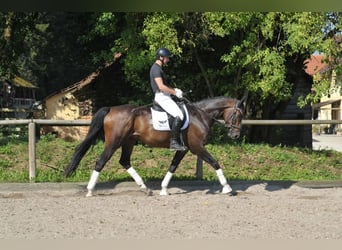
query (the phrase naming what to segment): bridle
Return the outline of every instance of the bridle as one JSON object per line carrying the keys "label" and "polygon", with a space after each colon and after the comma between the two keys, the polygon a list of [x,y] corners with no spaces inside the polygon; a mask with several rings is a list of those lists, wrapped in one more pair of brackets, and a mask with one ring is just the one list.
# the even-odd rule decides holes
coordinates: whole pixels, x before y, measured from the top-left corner
{"label": "bridle", "polygon": [[[240,131],[241,130],[241,126],[237,126],[235,125],[237,113],[241,113],[239,114],[243,115],[243,113],[242,109],[237,106],[237,104],[235,104],[233,108],[234,109],[229,118],[227,121],[221,122],[223,121],[216,119],[214,116],[212,119],[219,124],[227,128],[228,130],[235,129]],[[229,108],[228,106],[227,108]]]}

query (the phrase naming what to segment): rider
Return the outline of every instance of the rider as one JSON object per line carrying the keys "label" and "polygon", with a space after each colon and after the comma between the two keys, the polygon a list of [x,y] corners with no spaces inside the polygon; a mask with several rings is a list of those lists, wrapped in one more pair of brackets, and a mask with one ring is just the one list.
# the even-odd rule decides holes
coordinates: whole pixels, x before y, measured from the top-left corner
{"label": "rider", "polygon": [[159,48],[156,53],[156,59],[150,70],[150,83],[153,91],[155,95],[154,100],[157,103],[168,113],[175,118],[171,126],[171,137],[170,148],[179,151],[183,151],[187,149],[187,148],[179,143],[180,134],[180,130],[184,116],[182,112],[170,95],[174,95],[179,98],[183,98],[183,93],[180,89],[176,88],[172,88],[166,85],[166,78],[164,73],[162,67],[168,64],[171,53],[167,48]]}

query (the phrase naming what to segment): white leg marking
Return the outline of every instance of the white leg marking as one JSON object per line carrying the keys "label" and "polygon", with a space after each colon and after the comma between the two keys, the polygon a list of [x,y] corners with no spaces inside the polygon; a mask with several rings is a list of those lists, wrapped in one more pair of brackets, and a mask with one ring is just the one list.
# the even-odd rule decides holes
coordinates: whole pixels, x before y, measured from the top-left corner
{"label": "white leg marking", "polygon": [[88,197],[92,196],[92,192],[94,189],[99,176],[100,172],[99,172],[95,170],[93,170],[92,174],[87,186],[88,193],[87,193],[86,197]]}
{"label": "white leg marking", "polygon": [[146,189],[146,184],[145,186],[144,182],[140,176],[135,170],[133,167],[130,167],[127,171],[137,184],[137,185],[141,187],[139,188]]}
{"label": "white leg marking", "polygon": [[166,189],[168,188],[162,188],[160,192],[160,196],[168,196],[169,194],[168,190]]}
{"label": "white leg marking", "polygon": [[87,191],[86,197],[90,197],[94,195],[93,194],[92,190],[88,190],[88,193]]}
{"label": "white leg marking", "polygon": [[231,193],[232,191],[232,189],[229,184],[228,184],[226,179],[223,173],[222,169],[217,169],[219,170],[216,170],[217,175],[219,179],[220,184],[223,186],[222,193],[224,194]]}
{"label": "white leg marking", "polygon": [[160,195],[169,195],[169,192],[167,190],[169,183],[173,175],[172,173],[168,171],[163,180],[161,184],[161,188],[162,188],[160,192]]}
{"label": "white leg marking", "polygon": [[229,186],[228,184],[224,186],[222,190],[223,195],[224,194],[228,194],[232,192],[233,191],[231,187],[230,188],[230,184]]}

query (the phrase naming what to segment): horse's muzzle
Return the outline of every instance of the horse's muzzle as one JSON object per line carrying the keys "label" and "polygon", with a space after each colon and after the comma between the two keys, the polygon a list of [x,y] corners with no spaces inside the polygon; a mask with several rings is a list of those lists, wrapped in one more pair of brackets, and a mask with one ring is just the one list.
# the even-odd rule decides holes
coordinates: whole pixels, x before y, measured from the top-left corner
{"label": "horse's muzzle", "polygon": [[240,130],[231,130],[229,132],[228,130],[228,135],[231,139],[235,139],[234,140],[239,138],[240,136]]}

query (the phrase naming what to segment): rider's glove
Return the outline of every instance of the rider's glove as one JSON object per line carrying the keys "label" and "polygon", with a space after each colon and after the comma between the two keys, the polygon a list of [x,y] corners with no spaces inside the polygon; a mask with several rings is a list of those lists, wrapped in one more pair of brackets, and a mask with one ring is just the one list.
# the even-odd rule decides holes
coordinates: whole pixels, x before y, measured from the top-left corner
{"label": "rider's glove", "polygon": [[182,90],[181,90],[177,88],[175,88],[176,94],[175,94],[177,98],[182,98],[183,97],[183,93]]}

